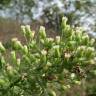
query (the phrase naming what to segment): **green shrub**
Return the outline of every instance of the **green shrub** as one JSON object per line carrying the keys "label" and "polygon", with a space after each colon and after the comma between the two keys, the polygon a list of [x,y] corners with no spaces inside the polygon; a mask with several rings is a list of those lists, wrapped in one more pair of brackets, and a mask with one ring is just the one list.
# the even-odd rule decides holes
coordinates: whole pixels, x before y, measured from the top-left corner
{"label": "green shrub", "polygon": [[58,95],[63,96],[64,92],[72,87],[73,83],[74,84],[82,85],[82,80],[86,80],[89,74],[87,69],[90,65],[95,66],[96,54],[95,50],[94,45],[95,40],[90,38],[87,34],[86,32],[85,34],[81,28],[73,28],[66,24],[67,20],[64,16],[62,19],[61,29],[61,36],[56,36],[56,38],[49,38],[46,36],[45,27],[41,26],[39,31],[39,35],[35,37],[35,34],[33,30],[32,32],[29,25],[23,26],[21,26],[21,31],[25,37],[26,41],[23,45],[17,38],[13,38],[11,43],[11,47],[10,48],[11,52],[6,57],[6,51],[7,51],[2,44],[1,42],[0,45],[0,96],[60,96]]}

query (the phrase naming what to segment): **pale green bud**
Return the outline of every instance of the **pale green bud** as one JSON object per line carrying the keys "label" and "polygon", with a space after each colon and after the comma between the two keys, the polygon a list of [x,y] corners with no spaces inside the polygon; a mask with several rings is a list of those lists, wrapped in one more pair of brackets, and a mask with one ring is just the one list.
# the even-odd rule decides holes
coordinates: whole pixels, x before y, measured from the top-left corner
{"label": "pale green bud", "polygon": [[48,95],[51,96],[57,96],[55,90],[54,92],[51,88],[49,91],[48,89]]}
{"label": "pale green bud", "polygon": [[47,51],[46,50],[42,50],[41,53],[43,55],[47,55]]}
{"label": "pale green bud", "polygon": [[54,40],[54,39],[50,37],[51,38],[47,38],[48,42],[53,42]]}
{"label": "pale green bud", "polygon": [[69,53],[65,53],[64,56],[67,60],[68,59],[71,57],[71,54]]}
{"label": "pale green bud", "polygon": [[95,42],[95,39],[92,38],[90,41],[90,43],[92,46]]}
{"label": "pale green bud", "polygon": [[13,38],[12,40],[13,46],[15,49],[21,49],[23,47],[20,41],[19,42],[17,38]]}
{"label": "pale green bud", "polygon": [[90,43],[89,42],[89,37],[87,33],[85,33],[82,37],[83,42],[86,44]]}
{"label": "pale green bud", "polygon": [[14,68],[10,65],[7,66],[7,71],[10,71],[10,73],[13,69]]}
{"label": "pale green bud", "polygon": [[60,57],[60,46],[59,45],[55,45],[54,47],[53,45],[53,49],[55,52],[55,54],[53,54],[57,57]]}
{"label": "pale green bud", "polygon": [[[81,46],[77,47],[77,50],[75,51],[78,56],[82,56],[85,55],[86,51],[86,46]],[[82,59],[84,58],[80,58],[80,60]]]}
{"label": "pale green bud", "polygon": [[77,49],[77,51],[81,51],[86,50],[86,46],[79,46]]}
{"label": "pale green bud", "polygon": [[80,27],[77,27],[75,32],[76,36],[78,39],[80,41],[82,37],[82,31],[78,28]]}
{"label": "pale green bud", "polygon": [[62,19],[62,23],[64,27],[65,27],[68,20],[66,17],[63,17]]}
{"label": "pale green bud", "polygon": [[39,33],[40,35],[41,40],[42,39],[46,38],[46,36],[45,27],[41,26],[40,27]]}
{"label": "pale green bud", "polygon": [[71,86],[70,85],[66,85],[67,88],[71,88]]}
{"label": "pale green bud", "polygon": [[40,41],[43,45],[45,42],[45,40],[44,39],[40,39]]}
{"label": "pale green bud", "polygon": [[26,34],[25,35],[28,40],[33,39],[35,34],[35,31],[31,31],[31,29],[30,25],[26,25],[25,28]]}
{"label": "pale green bud", "polygon": [[94,47],[88,47],[87,50],[92,52],[96,52],[95,51]]}
{"label": "pale green bud", "polygon": [[15,51],[11,51],[11,56],[14,61],[16,61],[16,52]]}
{"label": "pale green bud", "polygon": [[56,43],[59,44],[60,42],[60,36],[56,36]]}
{"label": "pale green bud", "polygon": [[22,32],[25,36],[26,33],[25,26],[23,25],[22,24],[21,29]]}
{"label": "pale green bud", "polygon": [[0,41],[0,52],[4,52],[5,50],[5,49],[2,43]]}
{"label": "pale green bud", "polygon": [[25,29],[27,32],[31,32],[31,28],[30,25],[26,25],[25,28]]}
{"label": "pale green bud", "polygon": [[31,38],[33,39],[35,35],[35,31],[32,31],[31,34]]}
{"label": "pale green bud", "polygon": [[52,63],[48,62],[47,63],[46,65],[49,67],[52,66]]}
{"label": "pale green bud", "polygon": [[80,85],[81,85],[81,81],[79,81],[75,80],[74,83]]}
{"label": "pale green bud", "polygon": [[82,35],[83,31],[83,28],[81,27],[76,27],[76,33],[80,35]]}
{"label": "pale green bud", "polygon": [[60,87],[64,90],[67,90],[72,87],[69,85],[63,85]]}
{"label": "pale green bud", "polygon": [[15,75],[17,72],[13,67],[14,66],[12,66],[8,64],[7,65],[6,67],[7,73],[10,77]]}
{"label": "pale green bud", "polygon": [[69,26],[71,25],[66,25],[66,31],[68,31],[71,35],[71,32],[69,32],[71,27]]}
{"label": "pale green bud", "polygon": [[48,46],[52,46],[54,39],[52,38],[46,38],[45,44]]}
{"label": "pale green bud", "polygon": [[23,48],[24,53],[28,54],[26,53],[28,53],[28,48],[25,44]]}
{"label": "pale green bud", "polygon": [[19,66],[21,62],[21,59],[19,58],[17,58],[17,65]]}
{"label": "pale green bud", "polygon": [[88,47],[86,50],[86,54],[88,57],[93,56],[95,55],[95,51],[94,47]]}
{"label": "pale green bud", "polygon": [[71,79],[74,79],[76,77],[75,73],[71,73],[71,77],[70,75]]}
{"label": "pale green bud", "polygon": [[92,59],[87,62],[90,64],[96,64],[95,60],[92,60]]}

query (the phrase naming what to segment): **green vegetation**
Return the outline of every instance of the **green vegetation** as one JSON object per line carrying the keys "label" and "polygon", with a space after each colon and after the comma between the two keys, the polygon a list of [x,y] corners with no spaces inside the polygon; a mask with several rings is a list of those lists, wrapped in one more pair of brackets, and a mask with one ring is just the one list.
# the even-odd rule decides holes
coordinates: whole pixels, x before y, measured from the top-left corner
{"label": "green vegetation", "polygon": [[[42,25],[37,36],[35,36],[35,32],[31,30],[29,25],[23,26],[21,26],[21,31],[24,36],[26,41],[23,45],[17,38],[13,38],[11,42],[10,50],[5,48],[1,42],[0,43],[0,96],[64,96],[65,92],[69,89],[75,84],[79,86],[83,85],[85,88],[84,82],[90,77],[90,73],[95,73],[96,69],[94,69],[96,66],[95,61],[96,63],[96,51],[94,46],[95,40],[95,39],[90,38],[82,29],[77,27],[75,28],[69,27],[71,26],[66,23],[68,18],[64,17],[62,18],[61,29],[61,35],[54,38],[48,38],[46,35],[45,29]],[[7,51],[11,51],[8,53],[7,55]]]}

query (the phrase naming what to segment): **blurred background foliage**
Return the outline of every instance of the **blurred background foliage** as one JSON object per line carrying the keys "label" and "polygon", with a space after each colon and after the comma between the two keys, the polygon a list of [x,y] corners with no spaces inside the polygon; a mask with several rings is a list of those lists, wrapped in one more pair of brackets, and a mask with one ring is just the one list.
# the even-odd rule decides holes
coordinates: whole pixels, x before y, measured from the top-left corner
{"label": "blurred background foliage", "polygon": [[0,11],[1,17],[14,19],[18,20],[23,23],[26,23],[24,24],[34,21],[32,20],[37,20],[41,22],[46,25],[46,24],[50,27],[55,28],[56,31],[58,31],[60,23],[61,20],[60,20],[63,15],[67,16],[69,21],[67,22],[69,23],[73,26],[83,26],[89,33],[94,32],[96,31],[96,27],[95,29],[96,23],[96,0],[0,0]]}

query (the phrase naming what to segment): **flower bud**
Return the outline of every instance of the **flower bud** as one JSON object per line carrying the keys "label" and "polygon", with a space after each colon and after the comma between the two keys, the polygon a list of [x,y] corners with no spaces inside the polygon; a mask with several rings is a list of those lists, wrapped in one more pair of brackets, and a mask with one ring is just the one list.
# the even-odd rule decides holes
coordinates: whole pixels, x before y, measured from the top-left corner
{"label": "flower bud", "polygon": [[95,51],[94,47],[88,47],[87,50],[92,52],[96,52]]}
{"label": "flower bud", "polygon": [[49,90],[48,91],[48,95],[51,96],[56,96],[56,92],[51,89]]}
{"label": "flower bud", "polygon": [[80,85],[81,85],[81,82],[76,80],[75,79],[74,83]]}
{"label": "flower bud", "polygon": [[23,50],[26,55],[28,52],[28,47],[25,45],[24,44]]}
{"label": "flower bud", "polygon": [[56,36],[56,43],[59,44],[60,42],[60,36]]}
{"label": "flower bud", "polygon": [[62,20],[62,26],[65,27],[68,20],[66,17],[63,17]]}
{"label": "flower bud", "polygon": [[7,66],[7,71],[10,71],[14,68],[10,65]]}
{"label": "flower bud", "polygon": [[54,39],[50,37],[51,38],[47,38],[48,42],[53,42],[54,40]]}
{"label": "flower bud", "polygon": [[75,73],[71,73],[71,77],[70,75],[71,79],[74,79],[76,77]]}
{"label": "flower bud", "polygon": [[14,62],[16,61],[16,55],[15,51],[11,51],[11,57]]}
{"label": "flower bud", "polygon": [[13,48],[17,49],[17,50],[22,48],[22,45],[20,41],[19,42],[17,38],[13,38],[12,40]]}
{"label": "flower bud", "polygon": [[46,50],[42,50],[41,53],[43,55],[47,55],[47,51]]}
{"label": "flower bud", "polygon": [[55,54],[53,54],[57,57],[60,57],[60,49],[59,51],[60,47],[59,45],[55,45],[54,47],[53,45],[53,49],[55,52]]}
{"label": "flower bud", "polygon": [[7,64],[6,68],[7,72],[10,77],[13,76],[15,76],[13,75],[17,72],[11,65]]}
{"label": "flower bud", "polygon": [[45,42],[45,40],[44,39],[40,39],[40,41],[43,45]]}
{"label": "flower bud", "polygon": [[19,58],[17,58],[17,65],[19,66],[21,62],[21,59]]}
{"label": "flower bud", "polygon": [[60,87],[64,90],[68,90],[70,87],[71,89],[70,85],[63,85]]}
{"label": "flower bud", "polygon": [[40,25],[40,30],[39,31],[41,40],[42,39],[46,38],[46,36],[45,27],[41,26]]}
{"label": "flower bud", "polygon": [[95,51],[94,47],[89,47],[86,49],[86,53],[87,57],[94,56],[95,55]]}
{"label": "flower bud", "polygon": [[52,63],[48,62],[47,63],[46,65],[49,67],[52,66]]}
{"label": "flower bud", "polygon": [[77,51],[82,51],[86,50],[86,46],[79,46],[77,49]]}
{"label": "flower bud", "polygon": [[84,35],[83,33],[82,40],[84,44],[88,44],[89,42],[89,37],[87,33],[85,33]]}
{"label": "flower bud", "polygon": [[31,30],[30,25],[26,25],[25,28],[25,29],[27,32],[31,32]]}
{"label": "flower bud", "polygon": [[25,35],[27,39],[33,39],[35,34],[35,31],[31,31],[30,25],[26,25],[25,28],[26,34]]}
{"label": "flower bud", "polygon": [[31,38],[33,39],[35,35],[35,31],[32,31],[31,34]]}
{"label": "flower bud", "polygon": [[69,53],[65,53],[64,56],[67,60],[68,59],[71,57],[71,54]]}
{"label": "flower bud", "polygon": [[91,46],[95,43],[95,39],[92,38],[90,41]]}
{"label": "flower bud", "polygon": [[2,43],[0,41],[0,52],[4,52],[5,50],[5,49]]}
{"label": "flower bud", "polygon": [[95,60],[93,59],[86,61],[87,64],[96,64]]}
{"label": "flower bud", "polygon": [[23,25],[22,24],[21,29],[22,32],[25,36],[26,33],[25,26]]}

